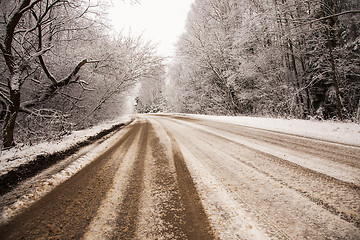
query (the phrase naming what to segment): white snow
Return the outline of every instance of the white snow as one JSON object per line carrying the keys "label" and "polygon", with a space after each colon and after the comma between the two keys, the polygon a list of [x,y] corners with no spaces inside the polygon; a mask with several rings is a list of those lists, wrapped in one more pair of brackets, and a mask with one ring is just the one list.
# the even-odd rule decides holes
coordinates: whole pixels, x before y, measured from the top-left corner
{"label": "white snow", "polygon": [[123,156],[124,157],[116,156],[116,157],[124,160],[115,174],[110,190],[107,193],[105,198],[103,199],[95,217],[92,220],[89,226],[87,231],[82,239],[110,239],[114,230],[116,227],[116,222],[118,214],[117,207],[123,200],[125,191],[130,178],[131,169],[132,169],[135,162],[135,155],[137,146],[132,145],[127,151],[121,151]]}
{"label": "white snow", "polygon": [[[247,236],[254,239],[267,239],[268,235],[256,223],[256,219],[252,219],[245,211],[241,210],[241,206],[234,202],[223,187],[219,179],[214,178],[207,167],[196,159],[186,146],[180,143],[179,146],[188,164],[198,188],[199,192],[205,196],[203,200],[206,208],[211,213],[213,225],[219,227],[218,231],[224,239],[237,234]],[[183,114],[177,116],[184,116],[196,119],[208,120],[241,125],[251,127],[328,141],[347,145],[360,146],[360,125],[353,123],[343,123],[332,121],[323,121],[245,117],[212,116]],[[118,123],[130,121],[131,117],[127,116],[120,119],[102,124],[89,129],[74,132],[61,140],[48,143],[42,143],[35,146],[25,146],[1,152],[0,161],[0,176],[24,163],[34,160],[37,155],[47,153],[52,153],[66,149],[75,144],[84,140],[93,135]],[[4,222],[39,199],[58,185],[63,182],[92,161],[96,156],[100,155],[106,145],[120,135],[114,135],[88,153],[71,164],[64,170],[43,181],[34,191],[21,197],[13,204],[4,208],[1,214],[0,222]],[[231,134],[212,130],[197,124],[181,121],[194,127],[220,136],[253,148],[259,148],[265,152],[339,179],[349,182],[359,182],[359,170],[344,169],[335,164],[330,166],[324,164],[321,159],[305,162],[292,152],[287,152],[281,156],[269,146],[261,146],[256,142],[245,141]],[[99,210],[97,218],[93,220],[87,233],[89,237],[99,234],[99,228],[112,228],[114,216],[108,215],[111,203],[120,201],[122,189],[112,189],[113,193],[109,193]],[[226,213],[229,217],[228,221],[220,222],[224,219],[217,214]],[[116,183],[122,181],[122,177],[125,173],[117,175]],[[227,207],[219,212],[219,207],[225,202]],[[155,124],[151,121],[156,128],[160,128],[160,124]],[[247,225],[240,225],[246,221]],[[127,168],[121,170],[126,172]]]}
{"label": "white snow", "polygon": [[68,149],[72,146],[87,139],[88,137],[93,136],[105,129],[109,129],[116,124],[129,122],[132,118],[129,116],[124,116],[92,127],[84,130],[75,131],[71,134],[66,136],[62,139],[56,141],[39,143],[39,144],[32,146],[27,145],[13,148],[8,150],[2,151],[0,155],[0,176],[21,165],[29,162],[35,159],[39,155],[46,154],[50,154]]}
{"label": "white snow", "polygon": [[245,139],[234,134],[228,132],[224,132],[220,130],[215,130],[204,126],[189,122],[176,120],[174,121],[178,122],[182,124],[190,126],[194,129],[199,129],[244,145],[254,149],[256,149],[274,156],[297,164],[304,167],[324,174],[343,181],[356,184],[360,184],[360,171],[359,169],[348,166],[335,162],[329,161],[303,153],[300,154],[295,151],[290,150],[284,147],[276,146],[264,142],[260,142],[255,140],[251,140]]}
{"label": "white snow", "polygon": [[180,114],[180,116],[184,116],[199,119],[215,121],[240,125],[262,129],[297,135],[300,136],[318,139],[333,142],[358,146],[360,146],[360,124],[354,123],[347,123],[332,121],[301,120],[297,119],[287,119],[273,118],[257,117],[235,116],[236,117],[228,116],[200,115],[189,114]]}
{"label": "white snow", "polygon": [[[61,171],[47,179],[43,179],[38,185],[28,193],[22,196],[14,203],[8,206],[6,206],[2,209],[0,217],[0,224],[6,222],[10,219],[15,216],[24,209],[25,209],[40,199],[59,185],[74,175],[82,169],[107,150],[107,146],[113,144],[122,134],[123,136],[123,131],[119,131],[114,135],[98,145],[86,154],[78,159],[72,163],[67,167]],[[100,129],[107,129],[105,128],[99,128]]]}
{"label": "white snow", "polygon": [[202,201],[209,217],[213,228],[215,231],[218,239],[270,239],[270,238],[245,211],[240,204],[233,199],[223,185],[206,166],[193,155],[183,144],[179,143],[179,146],[183,155],[187,162],[190,171],[197,185],[197,189],[202,197]]}
{"label": "white snow", "polygon": [[[359,183],[360,179],[360,172],[356,169],[334,163],[327,162],[315,157],[306,162],[301,156],[307,156],[290,151],[283,153],[283,148],[267,145],[263,142],[258,142],[242,138],[228,131],[224,131],[219,128],[208,127],[193,121],[169,118],[170,122],[159,118],[159,122],[167,129],[176,140],[193,179],[212,227],[216,234],[217,239],[268,239],[273,237],[281,239],[297,239],[307,235],[325,238],[325,232],[314,230],[320,228],[317,226],[326,226],[326,231],[343,232],[353,232],[354,226],[345,226],[341,231],[338,223],[344,220],[327,211],[323,211],[322,206],[315,204],[306,197],[291,188],[285,187],[276,180],[245,164],[239,159],[249,157],[252,162],[251,155],[238,156],[230,154],[231,148],[226,149],[230,144],[220,144],[228,139],[232,141],[266,153],[284,159],[325,174],[345,181]],[[211,117],[196,115],[180,115],[182,116],[212,120]],[[231,117],[222,117],[223,121],[227,122],[231,121]],[[258,159],[262,159],[263,155],[258,155]],[[314,221],[314,226],[307,223]],[[257,220],[264,218],[264,222]],[[222,124],[213,124],[217,126]],[[279,135],[283,133],[274,133]]]}

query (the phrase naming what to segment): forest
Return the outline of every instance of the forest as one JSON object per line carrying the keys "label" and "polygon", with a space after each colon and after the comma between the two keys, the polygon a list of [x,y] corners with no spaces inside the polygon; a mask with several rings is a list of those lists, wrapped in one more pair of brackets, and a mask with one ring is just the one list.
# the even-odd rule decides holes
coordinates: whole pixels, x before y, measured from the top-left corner
{"label": "forest", "polygon": [[88,127],[123,114],[125,106],[133,103],[137,112],[175,112],[222,115],[243,115],[298,118],[303,119],[330,119],[359,122],[360,106],[360,1],[353,0],[195,0],[188,15],[186,26],[176,45],[176,52],[170,62],[157,54],[155,45],[138,37],[121,34],[114,35],[105,14],[111,5],[111,0],[0,0],[1,13],[0,28],[0,112],[2,148],[10,148],[18,143],[29,144],[61,137],[74,130]]}
{"label": "forest", "polygon": [[58,138],[69,133],[74,130],[85,128],[103,121],[123,114],[122,108],[128,100],[127,94],[137,83],[143,79],[159,78],[164,66],[162,62],[163,58],[157,55],[154,44],[144,41],[139,37],[131,37],[124,34],[114,35],[106,17],[106,12],[111,5],[111,1],[99,0],[13,0],[9,1],[0,1],[1,8],[0,37],[0,47],[2,55],[0,62],[0,110],[2,129],[2,144],[5,149],[11,147],[18,143],[31,144],[49,139]]}
{"label": "forest", "polygon": [[303,119],[330,119],[359,121],[360,89],[360,1],[356,0],[214,0],[206,1],[196,0],[188,16],[185,31],[178,41],[176,55],[170,67],[169,101],[174,111],[180,112],[223,115],[245,115],[283,117],[293,117]]}

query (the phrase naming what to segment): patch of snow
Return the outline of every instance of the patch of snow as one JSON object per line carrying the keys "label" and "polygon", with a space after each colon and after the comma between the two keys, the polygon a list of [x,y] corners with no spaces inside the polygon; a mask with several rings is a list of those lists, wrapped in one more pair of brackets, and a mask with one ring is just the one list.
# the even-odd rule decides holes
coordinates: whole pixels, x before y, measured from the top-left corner
{"label": "patch of snow", "polygon": [[53,153],[65,150],[76,144],[85,140],[90,137],[95,135],[104,130],[109,129],[113,126],[120,123],[126,123],[132,120],[130,116],[124,116],[119,118],[109,121],[103,123],[84,130],[75,131],[71,134],[66,136],[62,139],[56,141],[39,143],[39,144],[32,146],[27,145],[19,147],[12,148],[8,150],[2,151],[0,157],[0,176],[23,164],[27,163],[34,160],[38,155],[47,154],[53,154]]}
{"label": "patch of snow", "polygon": [[185,121],[175,120],[177,122],[181,123],[181,124],[190,126],[195,129],[199,129],[230,140],[260,151],[267,153],[271,155],[297,164],[304,167],[321,173],[343,181],[356,184],[360,184],[360,171],[359,169],[348,166],[335,162],[325,160],[318,157],[311,156],[304,153],[299,154],[295,151],[290,150],[284,147],[276,146],[263,142],[259,142],[255,140],[249,140],[228,132],[224,132],[220,130],[215,130],[211,128]]}
{"label": "patch of snow", "polygon": [[181,114],[181,116],[192,117],[190,118],[198,119],[215,121],[240,125],[273,131],[297,135],[300,136],[318,139],[339,143],[351,145],[360,146],[360,124],[352,123],[347,123],[331,121],[302,120],[296,119],[287,119],[273,118],[257,117],[235,116],[223,116],[205,115],[185,114]]}
{"label": "patch of snow", "polygon": [[107,150],[107,146],[111,145],[115,141],[122,135],[124,134],[123,130],[118,132],[114,135],[95,147],[95,148],[69,165],[68,167],[47,179],[42,180],[40,184],[30,193],[26,194],[22,196],[14,203],[8,206],[4,207],[1,213],[0,220],[0,224],[6,222],[13,217],[40,199],[56,187],[70,178],[82,169]]}
{"label": "patch of snow", "polygon": [[[135,154],[138,146],[131,145],[131,147],[125,151],[122,150],[123,157],[117,155],[116,157],[124,160],[115,174],[110,190],[107,192],[106,197],[102,200],[101,204],[98,209],[96,216],[92,220],[90,224],[86,233],[84,234],[83,239],[110,239],[116,226],[116,222],[118,214],[117,207],[123,200],[125,191],[127,186],[130,179],[130,174],[136,159]],[[137,140],[139,137],[137,134]]]}
{"label": "patch of snow", "polygon": [[271,239],[261,228],[254,219],[250,217],[238,202],[234,201],[222,184],[214,176],[211,170],[209,169],[203,164],[181,143],[179,143],[179,147],[187,163],[189,169],[193,176],[202,199],[202,201],[209,217],[212,227],[215,231],[218,238],[221,239]]}
{"label": "patch of snow", "polygon": [[[159,119],[177,141],[182,154],[193,179],[209,219],[218,239],[265,239],[274,237],[274,239],[296,239],[313,236],[323,239],[341,235],[343,239],[352,236],[357,236],[356,227],[351,223],[347,223],[334,213],[324,210],[324,206],[319,205],[302,193],[303,188],[296,189],[282,184],[276,177],[268,176],[265,171],[246,163],[254,161],[262,161],[263,155],[246,153],[240,156],[232,155],[232,149],[237,148],[236,144],[230,148],[226,148],[231,145],[224,138],[237,142],[236,134],[214,128],[208,128],[193,121],[180,120],[171,118],[167,120]],[[297,182],[296,174],[285,178],[285,182]],[[335,191],[340,191],[330,182],[329,187]],[[277,149],[266,148],[260,150],[272,151]],[[308,176],[301,176],[304,180]],[[262,167],[267,168],[266,163]],[[324,188],[321,184],[318,188]],[[222,124],[214,124],[218,126]]]}

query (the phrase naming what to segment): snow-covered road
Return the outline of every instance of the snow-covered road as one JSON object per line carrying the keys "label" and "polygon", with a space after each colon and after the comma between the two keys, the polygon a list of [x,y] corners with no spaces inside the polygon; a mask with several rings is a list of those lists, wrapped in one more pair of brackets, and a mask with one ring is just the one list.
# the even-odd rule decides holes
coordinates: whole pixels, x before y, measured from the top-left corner
{"label": "snow-covered road", "polygon": [[101,144],[103,152],[79,172],[22,212],[0,227],[0,239],[35,239],[39,238],[52,239],[186,239],[360,239],[360,147],[340,144],[245,126],[184,116],[158,115],[139,115],[134,122]]}

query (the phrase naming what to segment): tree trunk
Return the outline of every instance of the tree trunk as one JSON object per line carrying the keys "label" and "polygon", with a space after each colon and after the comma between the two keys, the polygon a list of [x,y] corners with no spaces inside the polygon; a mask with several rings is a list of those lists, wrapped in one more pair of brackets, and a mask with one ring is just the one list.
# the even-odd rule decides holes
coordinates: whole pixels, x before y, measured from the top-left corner
{"label": "tree trunk", "polygon": [[[18,113],[18,111],[15,106],[13,107],[14,106],[10,107],[8,112],[5,118],[3,129],[3,145],[4,149],[7,149],[12,147],[15,146],[14,135],[15,124]],[[20,96],[17,92],[16,94],[16,98],[18,98]]]}
{"label": "tree trunk", "polygon": [[360,100],[359,100],[357,112],[356,119],[359,124],[360,122]]}
{"label": "tree trunk", "polygon": [[[21,90],[17,89],[15,90],[11,90],[10,93],[10,100],[13,102],[8,107],[3,126],[3,146],[5,149],[13,147],[15,145],[14,136],[14,132],[16,120],[20,107],[20,91]],[[18,76],[13,76],[16,77]]]}
{"label": "tree trunk", "polygon": [[330,56],[331,67],[332,71],[332,77],[335,90],[336,98],[337,111],[339,119],[340,119],[342,122],[343,118],[341,110],[341,106],[340,95],[339,90],[338,83],[336,75],[336,69],[335,62],[332,50],[331,42],[328,29],[326,29],[328,44],[328,48]]}
{"label": "tree trunk", "polygon": [[[15,29],[20,20],[23,15],[23,10],[30,5],[31,0],[22,0],[14,10],[10,17],[9,21],[6,26],[6,32],[4,40],[4,45],[0,44],[0,48],[4,57],[5,62],[9,70],[11,77],[8,81],[8,85],[10,96],[10,102],[8,106],[3,125],[3,148],[9,148],[15,145],[14,138],[14,131],[16,120],[20,107],[20,88],[21,72],[18,65],[15,63],[15,59],[12,53],[12,43],[14,39],[14,35]],[[32,4],[35,4],[41,0],[35,0]]]}
{"label": "tree trunk", "polygon": [[[339,119],[342,121],[343,119],[341,108],[341,103],[339,90],[337,77],[336,74],[336,68],[335,61],[333,53],[333,49],[336,45],[336,21],[335,17],[331,18],[330,19],[329,26],[326,26],[326,30],[327,44],[330,57],[331,69],[331,73],[336,95],[336,106]],[[327,7],[332,10],[334,14],[336,14],[336,10],[335,3],[331,0],[327,2]],[[325,18],[327,14],[323,6],[323,14]],[[332,34],[330,34],[329,28],[333,29]]]}
{"label": "tree trunk", "polygon": [[290,62],[291,70],[293,71],[295,78],[294,84],[295,88],[299,112],[299,116],[302,118],[304,118],[306,117],[304,109],[304,100],[301,92],[302,90],[301,89],[298,71],[297,68],[296,62],[294,49],[292,41],[289,39],[288,38],[288,42],[291,55],[291,64]]}

